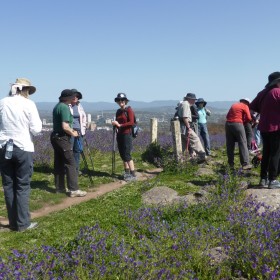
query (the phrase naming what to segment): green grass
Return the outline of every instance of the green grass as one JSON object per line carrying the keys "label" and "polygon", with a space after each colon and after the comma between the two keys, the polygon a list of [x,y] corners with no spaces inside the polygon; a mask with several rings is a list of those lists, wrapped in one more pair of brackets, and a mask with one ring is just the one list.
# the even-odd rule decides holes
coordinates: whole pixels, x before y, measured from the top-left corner
{"label": "green grass", "polygon": [[[217,267],[207,266],[207,258],[201,254],[205,248],[219,246],[219,241],[215,236],[215,230],[222,230],[228,227],[227,215],[233,205],[238,206],[243,197],[242,194],[236,194],[236,187],[243,178],[231,174],[226,178],[222,176],[221,172],[226,170],[224,166],[214,165],[215,175],[205,175],[197,176],[198,165],[188,165],[186,169],[176,172],[169,171],[163,172],[156,177],[143,182],[137,181],[126,185],[119,189],[97,198],[35,220],[39,222],[39,227],[35,230],[21,233],[13,232],[0,232],[1,244],[0,255],[5,261],[13,249],[27,250],[44,245],[59,247],[64,245],[70,251],[77,245],[74,240],[82,227],[99,225],[102,230],[114,230],[114,236],[137,248],[139,242],[138,235],[143,235],[149,238],[150,230],[144,226],[138,225],[139,221],[130,220],[124,213],[130,211],[135,212],[144,207],[140,196],[148,190],[157,186],[167,186],[177,191],[179,195],[183,195],[196,192],[203,186],[216,183],[210,194],[216,203],[212,203],[207,207],[203,204],[194,205],[186,208],[167,207],[163,210],[162,219],[168,223],[176,229],[181,223],[186,223],[190,232],[199,232],[201,239],[190,236],[189,242],[196,245],[187,252],[191,257],[186,264],[187,269],[191,268],[203,279],[223,279],[215,277]],[[53,178],[50,172],[35,172],[33,178],[30,210],[38,209],[45,204],[55,204],[62,201],[64,195],[54,193]],[[111,175],[111,159],[110,154],[104,155],[95,155],[96,160],[95,173],[94,181],[95,185],[115,180]],[[171,263],[174,252],[171,248],[174,244],[171,239],[166,239],[162,237],[164,241],[162,248],[153,247],[153,242],[147,239],[155,255],[164,255]],[[154,167],[142,161],[140,154],[134,154],[137,170],[143,170]],[[220,269],[220,276],[231,278],[231,266],[226,262]],[[225,198],[218,198],[225,184],[229,191],[229,196]],[[117,162],[116,166],[118,175],[122,174],[122,161],[116,156]],[[82,189],[88,189],[88,177],[84,177],[80,180]],[[133,225],[138,231],[137,235],[131,233],[128,225]],[[81,279],[89,279],[86,271],[80,270]],[[219,151],[218,158],[224,158],[224,151]],[[4,203],[3,196],[1,192],[0,199]],[[247,180],[256,179],[255,175]],[[5,209],[1,209],[1,213],[4,213]],[[164,234],[159,231],[158,235]],[[181,256],[182,260],[186,257]]]}

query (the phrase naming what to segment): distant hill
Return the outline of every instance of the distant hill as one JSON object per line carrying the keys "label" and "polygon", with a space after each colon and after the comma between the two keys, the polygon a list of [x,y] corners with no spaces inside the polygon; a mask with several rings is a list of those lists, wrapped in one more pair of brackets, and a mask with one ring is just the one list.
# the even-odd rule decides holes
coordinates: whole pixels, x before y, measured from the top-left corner
{"label": "distant hill", "polygon": [[[130,101],[128,104],[137,110],[146,111],[156,110],[158,112],[165,112],[168,110],[174,110],[177,105],[178,101],[174,100],[160,100],[156,101],[148,102],[134,101]],[[96,112],[116,110],[118,107],[115,103],[105,102],[81,102],[86,112],[92,113]],[[214,102],[208,102],[206,106],[213,109],[211,110],[215,110],[218,112],[223,113],[229,109],[232,104],[237,101],[216,101]],[[57,103],[55,102],[37,102],[36,104],[39,111],[52,112],[52,110]]]}

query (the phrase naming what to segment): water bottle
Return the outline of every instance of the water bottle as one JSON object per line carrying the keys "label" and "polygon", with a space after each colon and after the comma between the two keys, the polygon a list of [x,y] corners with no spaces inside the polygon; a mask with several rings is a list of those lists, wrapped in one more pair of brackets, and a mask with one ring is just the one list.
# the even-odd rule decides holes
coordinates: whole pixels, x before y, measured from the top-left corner
{"label": "water bottle", "polygon": [[5,157],[6,159],[10,159],[12,158],[13,150],[13,139],[9,139],[7,143],[6,144],[6,148]]}

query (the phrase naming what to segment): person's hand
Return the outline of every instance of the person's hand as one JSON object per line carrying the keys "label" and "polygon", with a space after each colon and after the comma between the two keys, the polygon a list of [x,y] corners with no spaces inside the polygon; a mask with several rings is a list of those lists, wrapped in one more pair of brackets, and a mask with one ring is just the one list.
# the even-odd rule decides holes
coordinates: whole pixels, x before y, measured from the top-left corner
{"label": "person's hand", "polygon": [[118,127],[120,127],[120,123],[119,125],[118,121],[112,121],[112,125]]}
{"label": "person's hand", "polygon": [[73,135],[74,137],[78,137],[79,135],[80,134],[76,131],[73,131]]}

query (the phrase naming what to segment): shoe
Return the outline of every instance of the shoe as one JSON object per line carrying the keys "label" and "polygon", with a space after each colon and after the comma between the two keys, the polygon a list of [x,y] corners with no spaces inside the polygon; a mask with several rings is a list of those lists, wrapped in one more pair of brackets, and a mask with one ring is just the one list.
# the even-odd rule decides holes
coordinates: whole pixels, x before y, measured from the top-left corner
{"label": "shoe", "polygon": [[259,186],[263,187],[267,187],[269,182],[268,181],[267,179],[261,179],[259,185]]}
{"label": "shoe", "polygon": [[280,188],[280,182],[277,180],[271,180],[270,182],[269,180],[268,188],[271,189],[276,189]]}
{"label": "shoe", "polygon": [[125,180],[132,175],[129,173],[124,173],[123,176],[124,181]]}
{"label": "shoe", "polygon": [[242,168],[244,170],[248,170],[252,169],[253,166],[249,164],[245,164],[247,165],[243,165]]}
{"label": "shoe", "polygon": [[135,181],[137,180],[137,177],[135,176],[129,175],[125,180],[126,182]]}
{"label": "shoe", "polygon": [[203,157],[197,159],[197,164],[200,164],[205,162],[207,158],[207,156]]}
{"label": "shoe", "polygon": [[70,191],[70,195],[69,196],[73,198],[74,197],[81,197],[86,196],[87,192],[85,191],[78,190],[74,191]]}
{"label": "shoe", "polygon": [[29,230],[34,229],[38,227],[38,223],[36,222],[31,222],[29,226],[27,228],[18,230],[18,231],[22,232],[26,230]]}
{"label": "shoe", "polygon": [[56,193],[66,193],[66,190],[64,189],[56,189]]}

